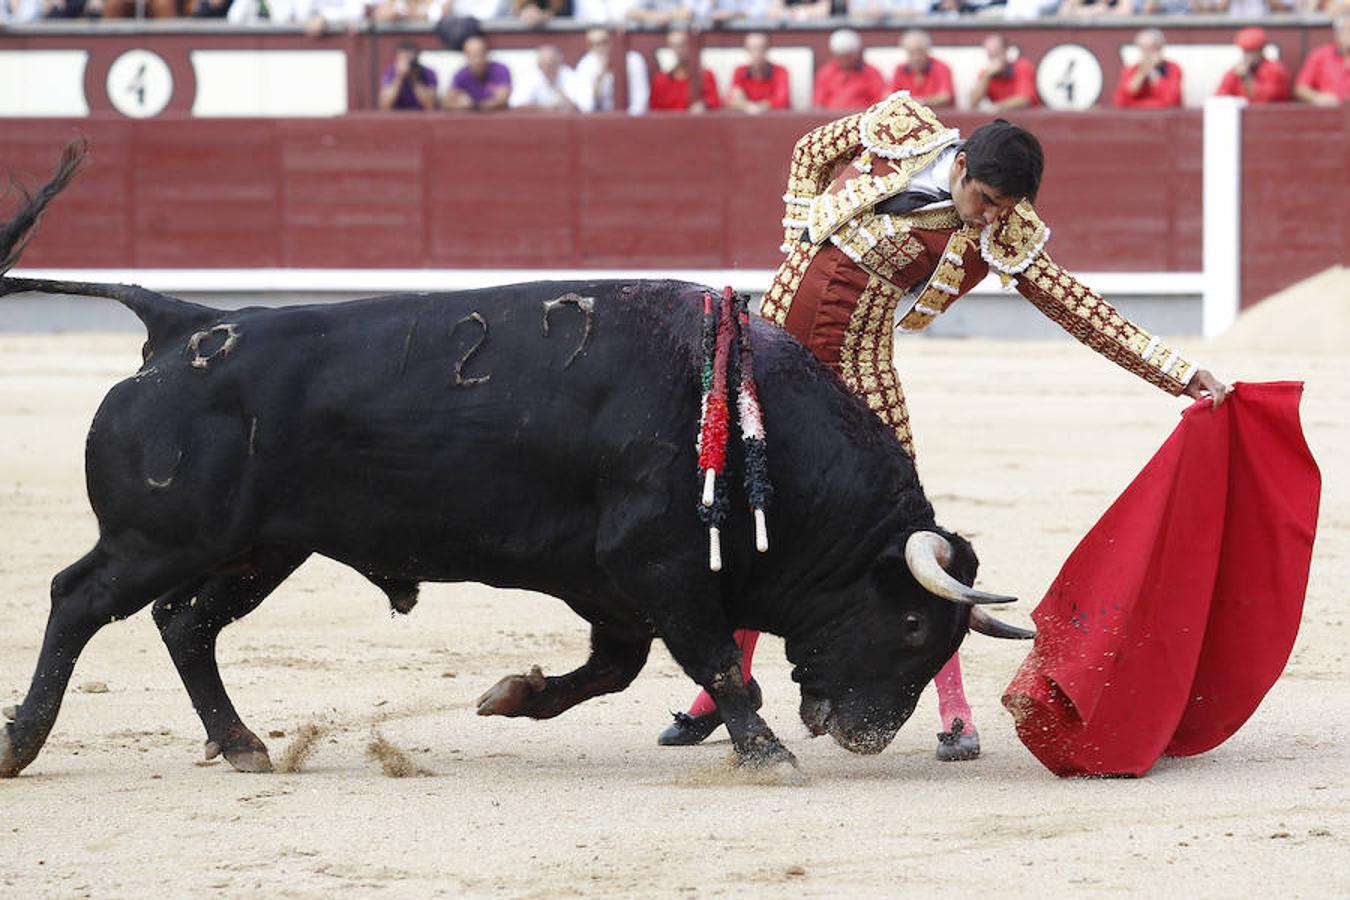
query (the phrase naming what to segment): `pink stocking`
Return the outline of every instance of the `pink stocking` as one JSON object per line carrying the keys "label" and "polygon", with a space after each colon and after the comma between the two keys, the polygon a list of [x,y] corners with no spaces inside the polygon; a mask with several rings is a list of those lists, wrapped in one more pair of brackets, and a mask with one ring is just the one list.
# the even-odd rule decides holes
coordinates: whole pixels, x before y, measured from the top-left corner
{"label": "pink stocking", "polygon": [[959,717],[964,721],[966,734],[975,731],[971,709],[965,696],[960,666],[959,653],[955,653],[938,673],[934,680],[937,689],[940,715],[944,731],[951,731],[953,720]]}
{"label": "pink stocking", "polygon": [[[737,646],[742,650],[742,673],[747,684],[751,677],[751,664],[755,646],[759,636],[758,632],[746,630],[738,630],[733,633]],[[705,691],[701,691],[692,704],[688,712],[689,716],[697,716],[704,715],[716,709],[716,704],[712,697]]]}

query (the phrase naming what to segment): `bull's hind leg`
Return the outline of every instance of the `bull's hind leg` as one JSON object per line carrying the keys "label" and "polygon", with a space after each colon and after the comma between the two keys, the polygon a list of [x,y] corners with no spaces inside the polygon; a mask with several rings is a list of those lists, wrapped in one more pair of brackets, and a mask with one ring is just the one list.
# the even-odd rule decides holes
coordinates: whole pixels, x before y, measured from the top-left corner
{"label": "bull's hind leg", "polygon": [[164,595],[156,602],[152,612],[165,644],[206,731],[206,759],[222,754],[236,770],[246,772],[270,772],[272,767],[265,744],[241,721],[223,685],[216,658],[217,637],[223,628],[251,612],[309,556],[309,552],[279,548],[262,548],[199,581]]}
{"label": "bull's hind leg", "polygon": [[103,539],[86,556],[54,577],[51,592],[52,605],[36,669],[26,699],[16,708],[14,721],[0,727],[0,777],[14,777],[37,757],[55,721],[76,662],[89,640],[105,624],[132,616],[156,597],[197,576],[214,562],[193,551],[176,551],[153,548],[127,540]]}
{"label": "bull's hind leg", "polygon": [[536,665],[528,675],[514,675],[503,678],[478,699],[478,715],[522,716],[538,719],[552,718],[588,699],[604,694],[622,691],[630,684],[645,664],[651,643],[651,635],[638,635],[593,625],[590,656],[585,664],[563,676],[544,676]]}

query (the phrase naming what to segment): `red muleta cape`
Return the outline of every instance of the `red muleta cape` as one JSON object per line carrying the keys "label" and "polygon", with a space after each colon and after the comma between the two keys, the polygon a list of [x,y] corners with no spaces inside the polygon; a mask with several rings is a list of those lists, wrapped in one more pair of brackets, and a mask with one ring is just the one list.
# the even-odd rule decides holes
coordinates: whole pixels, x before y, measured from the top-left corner
{"label": "red muleta cape", "polygon": [[1320,495],[1320,474],[1303,438],[1298,415],[1301,382],[1244,384],[1215,411],[1205,399],[1183,411],[1181,424],[1071,555],[1032,616],[1038,628],[1033,650],[1003,695],[1003,703],[1014,716],[1020,740],[1056,775],[1143,775],[1162,755],[1187,756],[1210,750],[1231,736],[1251,715],[1284,668],[1296,636],[1307,584]]}

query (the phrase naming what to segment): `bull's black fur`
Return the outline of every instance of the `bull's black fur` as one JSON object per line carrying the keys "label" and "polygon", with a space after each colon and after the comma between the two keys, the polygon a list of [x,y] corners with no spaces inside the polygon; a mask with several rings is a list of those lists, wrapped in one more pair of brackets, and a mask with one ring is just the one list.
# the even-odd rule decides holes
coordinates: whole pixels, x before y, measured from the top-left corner
{"label": "bull's black fur", "polygon": [[[216,669],[214,646],[220,628],[250,611],[313,552],[347,563],[387,591],[395,608],[411,609],[418,582],[470,580],[554,594],[592,624],[592,657],[562,677],[506,679],[484,698],[480,712],[547,718],[593,695],[623,689],[642,667],[655,634],[687,672],[717,698],[741,758],[772,762],[792,759],[751,707],[731,631],[739,626],[783,635],[804,700],[832,702],[830,732],[853,749],[878,751],[908,716],[921,690],[958,646],[967,628],[968,608],[932,596],[917,585],[903,563],[904,542],[916,529],[939,530],[911,463],[890,431],[788,334],[756,318],[751,330],[775,487],[771,553],[755,554],[750,515],[739,487],[723,530],[724,572],[708,572],[705,533],[694,511],[700,486],[693,462],[699,407],[701,287],[677,282],[558,282],[436,294],[405,294],[338,304],[221,312],[136,287],[2,279],[0,293],[45,290],[115,298],[139,314],[148,331],[142,370],[112,388],[95,416],[87,446],[87,488],[101,531],[94,550],[53,579],[51,616],[33,682],[15,720],[0,731],[0,775],[14,775],[35,758],[56,717],[75,659],[98,628],[149,604],[214,748],[241,769],[267,769],[265,748],[234,711]],[[548,337],[540,329],[545,302],[568,293],[595,298],[592,339],[569,367],[584,324],[581,317],[555,316]],[[454,326],[476,312],[486,321],[486,337],[466,368],[490,381],[456,386],[454,372],[480,333]],[[191,354],[192,336],[226,323],[239,337],[227,354],[204,342]],[[953,575],[971,584],[978,564],[967,542],[947,533],[954,547]],[[60,186],[30,199],[18,218],[34,221]],[[15,242],[31,230],[10,223],[0,234]],[[744,465],[733,441],[728,471]]]}

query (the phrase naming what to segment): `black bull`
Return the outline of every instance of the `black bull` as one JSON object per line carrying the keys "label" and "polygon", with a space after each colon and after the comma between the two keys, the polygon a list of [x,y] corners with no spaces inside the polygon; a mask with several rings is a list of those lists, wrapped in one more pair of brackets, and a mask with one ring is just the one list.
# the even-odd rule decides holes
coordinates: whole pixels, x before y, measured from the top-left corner
{"label": "black bull", "polygon": [[[141,371],[111,388],[90,426],[86,460],[88,493],[100,527],[95,548],[53,579],[51,612],[27,698],[0,725],[0,775],[13,776],[34,760],[52,727],[78,655],[100,627],[148,606],[205,728],[208,748],[244,771],[269,770],[266,747],[237,715],[220,679],[214,648],[221,628],[254,609],[312,553],[344,562],[385,590],[396,610],[411,610],[419,581],[470,581],[535,590],[560,598],[592,625],[590,658],[567,675],[509,675],[480,699],[479,713],[549,718],[593,696],[623,690],[643,667],[654,635],[718,702],[741,760],[779,765],[794,760],[755,711],[742,679],[732,629],[751,628],[784,636],[807,727],[859,752],[879,752],[908,717],[923,689],[971,627],[1011,637],[970,603],[1001,599],[970,590],[978,563],[967,541],[939,529],[910,462],[890,432],[822,365],[789,335],[758,319],[750,328],[769,444],[771,551],[755,553],[749,513],[737,502],[723,527],[724,571],[709,571],[694,452],[699,412],[699,343],[702,287],[670,281],[533,283],[467,292],[401,295],[339,304],[223,312],[134,287],[3,278],[0,295],[39,290],[116,298],[142,318],[148,334]],[[12,265],[44,207],[78,169],[83,152],[72,147],[53,180],[0,229],[0,275]]]}

